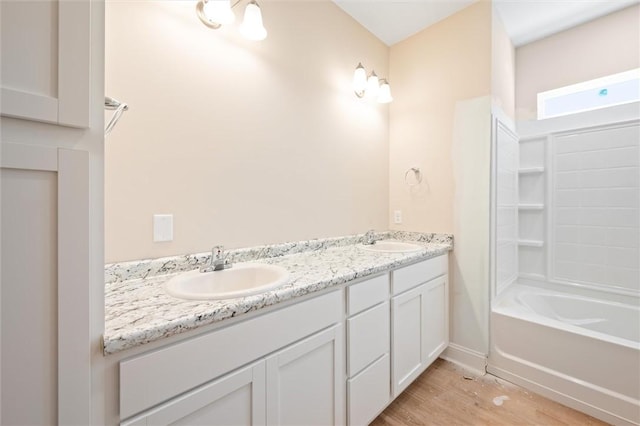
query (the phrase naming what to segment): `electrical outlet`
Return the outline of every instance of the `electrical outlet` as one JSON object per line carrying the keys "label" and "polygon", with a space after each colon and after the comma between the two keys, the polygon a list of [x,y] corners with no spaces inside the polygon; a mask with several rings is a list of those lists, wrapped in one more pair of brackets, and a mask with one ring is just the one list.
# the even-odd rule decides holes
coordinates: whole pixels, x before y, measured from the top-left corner
{"label": "electrical outlet", "polygon": [[173,240],[173,214],[154,214],[153,219],[153,242],[167,242]]}
{"label": "electrical outlet", "polygon": [[395,210],[394,213],[394,223],[397,224],[401,224],[402,222],[402,211],[400,210]]}

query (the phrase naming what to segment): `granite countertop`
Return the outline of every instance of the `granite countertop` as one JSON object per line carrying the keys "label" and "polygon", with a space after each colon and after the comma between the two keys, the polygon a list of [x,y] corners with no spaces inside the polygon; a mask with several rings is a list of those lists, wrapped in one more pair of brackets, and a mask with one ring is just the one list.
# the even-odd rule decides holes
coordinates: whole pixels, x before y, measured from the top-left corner
{"label": "granite countertop", "polygon": [[389,238],[414,242],[423,246],[422,250],[410,253],[381,253],[365,251],[357,246],[363,239],[362,235],[281,244],[229,251],[229,259],[235,263],[254,261],[282,266],[289,271],[290,277],[287,283],[278,288],[261,294],[235,299],[202,301],[178,299],[168,295],[163,288],[163,284],[177,273],[195,269],[208,262],[209,253],[107,265],[105,269],[105,332],[103,338],[105,356],[210,324],[258,310],[278,303],[374,274],[386,271],[421,260],[441,255],[452,249],[453,240],[451,235],[398,232],[378,232],[376,238]]}

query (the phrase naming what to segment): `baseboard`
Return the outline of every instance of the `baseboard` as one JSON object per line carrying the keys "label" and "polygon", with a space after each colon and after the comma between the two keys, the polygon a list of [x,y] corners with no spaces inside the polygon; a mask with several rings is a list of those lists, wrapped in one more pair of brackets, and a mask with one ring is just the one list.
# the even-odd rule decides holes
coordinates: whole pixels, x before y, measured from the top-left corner
{"label": "baseboard", "polygon": [[464,368],[478,375],[482,375],[486,374],[487,356],[480,352],[458,345],[454,343],[450,343],[440,357]]}
{"label": "baseboard", "polygon": [[[557,402],[613,425],[622,426],[637,426],[640,424],[622,417],[566,394],[555,390],[534,381],[489,364],[487,367],[487,372],[493,375],[522,387]],[[579,386],[578,382],[573,385]]]}

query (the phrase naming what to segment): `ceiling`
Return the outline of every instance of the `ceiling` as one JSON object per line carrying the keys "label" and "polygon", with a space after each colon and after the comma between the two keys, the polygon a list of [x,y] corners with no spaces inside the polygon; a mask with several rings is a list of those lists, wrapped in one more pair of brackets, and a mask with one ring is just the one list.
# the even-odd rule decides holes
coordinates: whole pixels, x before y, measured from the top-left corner
{"label": "ceiling", "polygon": [[[640,0],[494,0],[499,14],[515,46],[520,46],[640,2]],[[453,14],[477,0],[332,0],[341,8],[386,44],[390,46]]]}

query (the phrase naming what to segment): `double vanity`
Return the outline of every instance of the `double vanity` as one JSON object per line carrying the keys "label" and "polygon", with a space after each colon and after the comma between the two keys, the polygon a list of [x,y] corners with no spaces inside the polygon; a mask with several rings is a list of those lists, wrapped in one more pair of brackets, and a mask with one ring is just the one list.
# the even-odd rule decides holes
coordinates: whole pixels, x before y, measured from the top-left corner
{"label": "double vanity", "polygon": [[[448,252],[452,246],[451,235],[396,233],[376,233],[377,238],[398,240],[362,246],[362,236],[309,241],[231,251],[226,256],[233,267],[214,272],[187,272],[209,265],[209,256],[199,255],[107,266],[106,323],[103,349],[118,375],[117,419],[124,425],[203,424],[271,424],[366,425],[373,419],[441,354],[448,344]],[[227,287],[215,285],[232,278],[241,285]],[[236,294],[235,299],[221,299],[220,294]]]}

